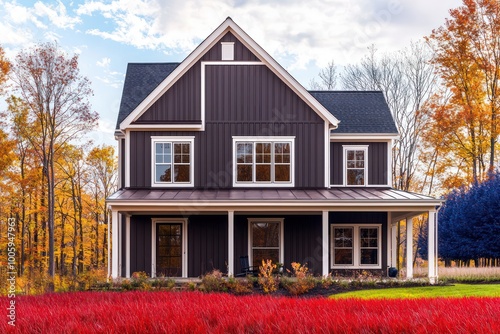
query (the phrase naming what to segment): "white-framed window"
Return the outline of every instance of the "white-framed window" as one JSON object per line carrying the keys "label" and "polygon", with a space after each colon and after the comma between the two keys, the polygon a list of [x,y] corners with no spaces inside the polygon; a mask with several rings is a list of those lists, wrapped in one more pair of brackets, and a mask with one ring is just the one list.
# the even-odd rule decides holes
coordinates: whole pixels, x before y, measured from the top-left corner
{"label": "white-framed window", "polygon": [[152,149],[151,147],[152,157],[152,187],[167,187],[171,186],[180,187],[192,187],[194,184],[194,137],[165,137],[151,137]]}
{"label": "white-framed window", "polygon": [[356,268],[377,269],[381,269],[381,241],[381,224],[364,225],[360,224],[346,225],[339,225],[331,224],[331,267],[339,269],[352,269]]}
{"label": "white-framed window", "polygon": [[367,177],[368,175],[367,171],[368,165],[368,145],[363,145],[359,146],[343,145],[344,177],[344,185],[349,186],[366,186],[368,183]]}
{"label": "white-framed window", "polygon": [[283,263],[284,259],[284,251],[283,247],[284,239],[284,231],[283,218],[248,218],[249,232],[248,231],[249,238],[248,249],[249,247],[249,263],[253,266],[258,267],[262,265],[262,260],[271,260],[274,264],[279,263]]}
{"label": "white-framed window", "polygon": [[294,183],[294,141],[295,137],[260,137],[256,138],[248,137],[233,137],[234,167],[233,174],[233,186],[247,187],[267,185],[278,187],[293,187]]}

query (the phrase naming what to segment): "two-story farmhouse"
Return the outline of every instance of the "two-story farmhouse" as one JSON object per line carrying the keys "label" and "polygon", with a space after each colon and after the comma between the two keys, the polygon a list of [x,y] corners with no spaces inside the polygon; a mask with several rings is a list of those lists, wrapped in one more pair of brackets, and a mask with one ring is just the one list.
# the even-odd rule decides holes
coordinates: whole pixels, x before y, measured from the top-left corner
{"label": "two-story farmhouse", "polygon": [[[143,271],[152,276],[197,277],[215,269],[234,275],[241,272],[240,257],[248,256],[251,265],[259,265],[262,259],[270,259],[290,269],[290,262],[306,263],[317,275],[354,270],[375,270],[383,273],[396,263],[396,222],[405,219],[424,213],[429,213],[429,278],[436,279],[436,209],[440,201],[430,197],[391,189],[391,142],[399,136],[382,92],[307,91],[229,17],[181,63],[128,64],[116,132],[119,149],[119,190],[107,200],[112,213],[112,241],[111,274],[113,278],[130,276],[132,272]],[[407,275],[411,277],[412,250],[407,251],[408,262]],[[408,241],[413,239],[408,228]]]}

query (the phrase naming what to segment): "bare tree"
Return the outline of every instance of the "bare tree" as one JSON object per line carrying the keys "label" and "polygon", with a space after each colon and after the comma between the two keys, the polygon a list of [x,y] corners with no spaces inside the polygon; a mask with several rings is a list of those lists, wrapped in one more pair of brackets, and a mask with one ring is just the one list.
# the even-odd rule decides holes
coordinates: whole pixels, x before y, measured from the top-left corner
{"label": "bare tree", "polygon": [[315,79],[311,79],[309,85],[309,89],[314,90],[331,90],[335,89],[338,77],[337,71],[337,67],[333,60],[328,63],[327,67],[321,69],[318,75],[321,82],[317,82]]}
{"label": "bare tree", "polygon": [[415,188],[414,180],[418,167],[418,161],[419,145],[422,132],[426,119],[420,110],[424,103],[430,98],[436,84],[436,77],[433,67],[429,62],[431,55],[426,45],[422,43],[412,43],[410,47],[396,53],[383,55],[379,60],[374,46],[369,47],[369,53],[359,64],[346,66],[345,72],[341,77],[342,84],[345,89],[356,90],[378,90],[383,92],[393,116],[400,135],[393,148],[393,181],[396,188],[408,191]]}
{"label": "bare tree", "polygon": [[30,128],[25,129],[26,135],[42,161],[47,187],[47,207],[48,213],[47,224],[49,236],[48,259],[48,273],[52,278],[55,273],[54,242],[55,170],[54,166],[55,156],[60,148],[80,134],[92,129],[96,125],[98,117],[97,113],[92,111],[87,98],[92,95],[89,79],[81,76],[79,72],[77,54],[70,58],[58,49],[57,44],[48,43],[39,45],[27,50],[23,50],[17,55],[15,64],[12,69],[12,77],[17,91],[29,109],[28,124],[37,124],[38,131],[30,133]]}

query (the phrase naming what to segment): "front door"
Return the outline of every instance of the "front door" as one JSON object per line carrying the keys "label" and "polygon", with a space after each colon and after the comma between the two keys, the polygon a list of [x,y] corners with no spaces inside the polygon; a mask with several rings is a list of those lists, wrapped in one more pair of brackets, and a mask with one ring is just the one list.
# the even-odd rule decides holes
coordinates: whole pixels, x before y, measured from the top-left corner
{"label": "front door", "polygon": [[155,225],[157,229],[156,232],[156,276],[175,277],[182,277],[182,223],[159,223]]}

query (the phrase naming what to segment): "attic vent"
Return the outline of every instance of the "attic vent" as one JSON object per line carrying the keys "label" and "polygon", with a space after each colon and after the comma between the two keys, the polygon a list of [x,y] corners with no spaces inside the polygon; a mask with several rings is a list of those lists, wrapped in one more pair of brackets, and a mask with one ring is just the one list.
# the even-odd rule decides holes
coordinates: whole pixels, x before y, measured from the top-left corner
{"label": "attic vent", "polygon": [[221,42],[222,50],[222,60],[234,60],[234,42]]}

